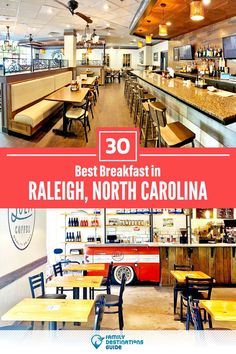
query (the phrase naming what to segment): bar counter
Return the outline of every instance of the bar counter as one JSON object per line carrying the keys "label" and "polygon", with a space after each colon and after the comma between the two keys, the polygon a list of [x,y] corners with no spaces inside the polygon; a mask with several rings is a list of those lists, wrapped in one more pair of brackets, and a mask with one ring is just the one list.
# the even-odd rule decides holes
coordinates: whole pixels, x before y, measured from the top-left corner
{"label": "bar counter", "polygon": [[152,93],[167,107],[167,114],[169,121],[173,121],[179,120],[195,133],[200,146],[209,147],[236,147],[236,119],[236,95],[228,97],[221,97],[205,89],[196,88],[193,83],[183,83],[183,80],[176,79],[166,79],[158,74],[148,74],[144,71],[133,71],[132,75],[136,76],[141,85],[148,89]]}

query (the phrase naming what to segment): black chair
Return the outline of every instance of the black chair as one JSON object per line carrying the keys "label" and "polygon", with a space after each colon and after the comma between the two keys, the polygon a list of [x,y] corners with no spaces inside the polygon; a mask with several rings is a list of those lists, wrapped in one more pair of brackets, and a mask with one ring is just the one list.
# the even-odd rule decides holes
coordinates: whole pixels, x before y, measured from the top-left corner
{"label": "black chair", "polygon": [[[186,327],[187,331],[189,329],[190,319],[189,303],[189,299],[190,295],[194,300],[210,300],[212,291],[213,283],[214,279],[212,278],[194,278],[186,277],[186,289],[181,292],[181,321],[183,321],[183,307],[185,306],[187,309]],[[206,323],[206,311],[204,311],[204,320]]]}
{"label": "black chair", "polygon": [[[44,277],[43,272],[39,273],[39,274],[29,277],[29,280],[31,292],[33,298],[37,298],[54,299],[65,299],[66,297],[66,295],[62,294],[46,294],[45,292]],[[40,289],[41,290],[41,294],[38,296],[36,296],[36,289]]]}
{"label": "black chair", "polygon": [[105,305],[105,298],[103,295],[100,300],[101,301],[97,301],[95,305],[95,315],[94,328],[92,328],[96,331],[101,329],[101,325],[104,313]]}
{"label": "black chair", "polygon": [[112,261],[109,265],[107,276],[108,277],[104,277],[100,288],[91,288],[90,294],[90,298],[93,299],[94,297],[94,292],[98,291],[96,292],[102,291],[102,292],[106,291],[107,294],[111,294],[111,287],[112,277],[113,267],[113,263]]}
{"label": "black chair", "polygon": [[119,323],[119,329],[122,330],[123,330],[124,326],[123,311],[123,294],[125,289],[126,281],[126,277],[124,273],[122,276],[122,279],[120,287],[119,295],[106,294],[104,295],[97,295],[96,300],[96,302],[101,300],[104,296],[105,302],[105,307],[111,308],[112,307],[117,307],[117,310],[115,311],[109,311],[105,312],[104,310],[104,314],[114,314],[118,313]]}
{"label": "black chair", "polygon": [[212,321],[210,315],[209,316],[209,328],[204,328],[204,326],[202,318],[201,309],[199,306],[199,300],[195,300],[190,296],[188,301],[190,317],[190,322],[193,324],[194,330],[231,330],[227,328],[212,328]]}
{"label": "black chair", "polygon": [[[174,287],[173,292],[174,290],[174,314],[176,314],[177,304],[178,297],[178,293],[184,290],[185,290],[186,286],[185,284],[178,283],[176,280]],[[192,265],[180,265],[174,264],[174,270],[187,271],[192,271],[194,270],[194,266]]]}

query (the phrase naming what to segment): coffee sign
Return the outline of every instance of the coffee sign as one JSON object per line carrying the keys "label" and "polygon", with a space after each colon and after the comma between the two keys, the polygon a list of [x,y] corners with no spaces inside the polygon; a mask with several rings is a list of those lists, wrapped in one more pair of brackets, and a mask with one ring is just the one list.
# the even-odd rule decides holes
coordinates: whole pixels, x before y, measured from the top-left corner
{"label": "coffee sign", "polygon": [[33,235],[35,222],[35,210],[33,209],[8,209],[8,219],[9,229],[12,240],[16,247],[20,250],[25,250],[29,245],[31,241]]}

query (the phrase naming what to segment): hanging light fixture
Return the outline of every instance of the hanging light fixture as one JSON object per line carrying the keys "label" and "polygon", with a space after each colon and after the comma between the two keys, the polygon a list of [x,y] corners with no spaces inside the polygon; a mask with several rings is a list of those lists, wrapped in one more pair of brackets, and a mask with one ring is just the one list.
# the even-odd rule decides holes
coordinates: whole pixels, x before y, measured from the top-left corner
{"label": "hanging light fixture", "polygon": [[152,43],[152,35],[146,35],[145,41],[146,39],[146,44],[148,44]]}
{"label": "hanging light fixture", "polygon": [[138,47],[141,48],[143,47],[143,42],[142,41],[138,41]]}
{"label": "hanging light fixture", "polygon": [[8,26],[6,26],[7,30],[6,37],[4,41],[0,41],[0,45],[2,52],[13,52],[17,50],[18,46],[18,42],[14,41],[13,42],[10,38],[10,27]]}
{"label": "hanging light fixture", "polygon": [[96,33],[96,29],[94,29],[92,35],[91,34],[91,39],[93,42],[95,44],[99,42],[99,37]]}
{"label": "hanging light fixture", "polygon": [[191,1],[190,6],[190,16],[191,20],[196,21],[200,21],[204,19],[204,8],[202,0],[199,0],[195,1]]}
{"label": "hanging light fixture", "polygon": [[168,36],[168,27],[164,20],[164,15],[165,17],[164,10],[166,6],[166,4],[165,3],[161,3],[160,7],[161,6],[163,10],[163,17],[162,24],[159,25],[159,36],[166,37],[164,36]]}

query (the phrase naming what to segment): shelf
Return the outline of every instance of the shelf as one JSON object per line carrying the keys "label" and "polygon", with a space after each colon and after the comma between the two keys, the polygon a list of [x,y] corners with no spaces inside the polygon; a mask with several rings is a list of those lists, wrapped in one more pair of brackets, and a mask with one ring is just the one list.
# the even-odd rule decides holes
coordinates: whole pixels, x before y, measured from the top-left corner
{"label": "shelf", "polygon": [[61,254],[61,256],[66,257],[70,257],[72,256],[75,257],[73,256],[82,257],[84,258],[84,254]]}
{"label": "shelf", "polygon": [[65,230],[68,229],[98,229],[102,227],[100,226],[95,226],[97,227],[93,226],[70,226],[72,227],[67,226],[65,227],[61,227],[65,229]]}
{"label": "shelf", "polygon": [[65,241],[60,243],[67,244],[75,245],[78,244],[100,244],[100,242],[95,242],[97,241],[91,242],[84,242],[70,241]]}
{"label": "shelf", "polygon": [[135,215],[140,216],[149,216],[153,214],[154,213],[122,213],[124,214],[119,213],[117,214],[105,214],[108,216],[137,216]]}
{"label": "shelf", "polygon": [[106,227],[111,227],[115,228],[113,227],[117,228],[115,227],[128,228],[148,228],[152,225],[106,225]]}

